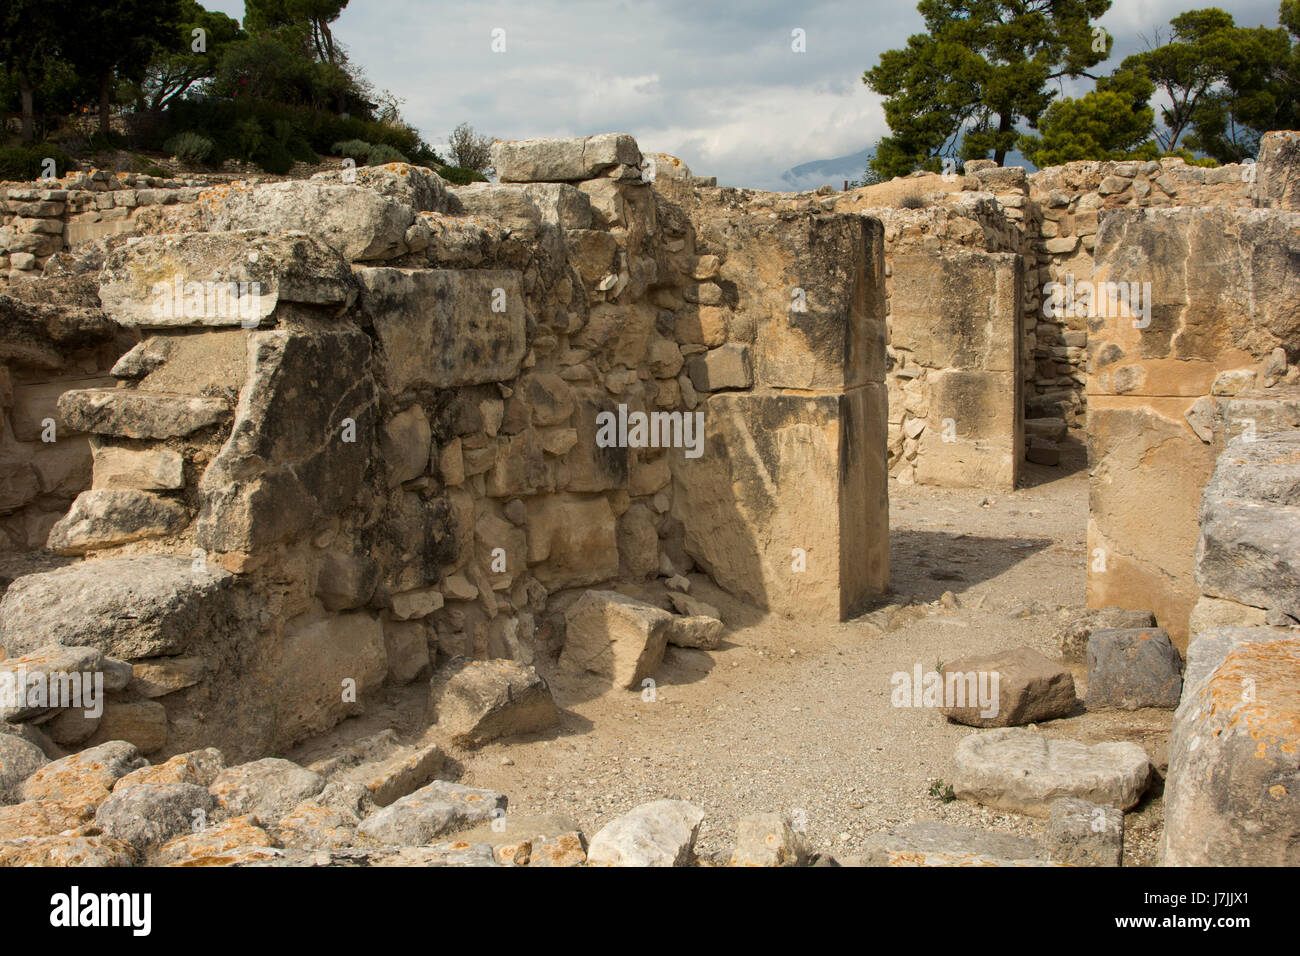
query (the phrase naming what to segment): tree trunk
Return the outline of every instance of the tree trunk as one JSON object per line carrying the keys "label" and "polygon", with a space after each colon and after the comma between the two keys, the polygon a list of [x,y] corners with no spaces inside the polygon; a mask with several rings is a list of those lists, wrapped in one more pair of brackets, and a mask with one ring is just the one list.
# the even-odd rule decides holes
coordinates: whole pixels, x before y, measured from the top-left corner
{"label": "tree trunk", "polygon": [[[1011,117],[1010,111],[1000,111],[999,134],[1004,134],[1010,132],[1012,128]],[[998,167],[1002,167],[1004,163],[1007,149],[1002,145],[1003,141],[1000,135],[994,159]]]}
{"label": "tree trunk", "polygon": [[34,137],[34,92],[32,84],[25,72],[19,70],[18,79],[20,91],[21,127],[21,142],[26,143],[31,143]]}
{"label": "tree trunk", "polygon": [[109,113],[112,76],[112,71],[105,71],[100,77],[99,102],[99,132],[107,137],[111,130]]}

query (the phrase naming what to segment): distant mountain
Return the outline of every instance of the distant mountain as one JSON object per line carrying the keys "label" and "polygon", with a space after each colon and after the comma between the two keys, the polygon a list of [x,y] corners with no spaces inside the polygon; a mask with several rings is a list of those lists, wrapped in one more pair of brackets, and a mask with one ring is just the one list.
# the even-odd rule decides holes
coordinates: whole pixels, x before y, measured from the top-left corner
{"label": "distant mountain", "polygon": [[830,159],[816,160],[797,165],[780,174],[780,179],[790,191],[801,191],[813,189],[828,183],[838,189],[842,187],[844,180],[855,181],[861,179],[864,169],[874,153],[873,149],[867,148],[852,154]]}
{"label": "distant mountain", "polygon": [[[869,161],[874,156],[874,149],[868,148],[856,153],[836,158],[810,161],[793,167],[780,174],[779,179],[790,191],[802,191],[814,189],[824,184],[830,184],[838,190],[842,187],[845,180],[854,181],[860,180]],[[1004,166],[1024,166],[1029,173],[1038,169],[1016,149],[1007,153]]]}

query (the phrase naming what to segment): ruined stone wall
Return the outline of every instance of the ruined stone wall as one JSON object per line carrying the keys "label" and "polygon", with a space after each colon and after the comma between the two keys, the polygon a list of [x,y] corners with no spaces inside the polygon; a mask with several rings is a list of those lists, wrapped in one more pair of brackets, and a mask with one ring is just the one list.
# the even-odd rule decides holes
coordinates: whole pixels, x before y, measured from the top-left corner
{"label": "ruined stone wall", "polygon": [[[67,567],[17,578],[0,604],[0,642],[13,657],[52,643],[90,647],[133,665],[132,682],[114,690],[101,720],[50,726],[59,746],[123,738],[159,755],[212,744],[245,756],[285,747],[363,709],[383,685],[409,683],[455,655],[534,662],[565,647],[565,610],[592,585],[639,588],[698,567],[763,607],[837,619],[888,585],[881,226],[859,216],[795,213],[770,223],[764,201],[733,207],[719,190],[683,209],[695,181],[666,167],[663,188],[650,186],[632,138],[609,136],[541,144],[503,144],[502,183],[451,189],[429,171],[400,165],[284,183],[225,185],[135,219],[140,236],[105,241],[100,261],[69,259],[96,280],[105,329],[130,331],[138,341],[128,352],[108,350],[115,387],[94,378],[58,396],[59,442],[93,455],[93,479],[48,533],[48,547]],[[761,328],[794,275],[805,275],[811,309],[775,338]],[[659,444],[633,432],[637,415],[674,412]],[[597,440],[610,420],[631,426],[619,442]],[[698,411],[704,440],[691,440]]]}

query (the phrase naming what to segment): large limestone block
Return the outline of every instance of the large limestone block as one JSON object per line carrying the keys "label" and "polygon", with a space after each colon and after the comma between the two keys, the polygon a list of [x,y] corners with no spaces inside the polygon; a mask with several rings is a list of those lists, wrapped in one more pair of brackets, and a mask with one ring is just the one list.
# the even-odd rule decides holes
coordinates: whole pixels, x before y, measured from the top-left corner
{"label": "large limestone block", "polygon": [[[944,698],[943,714],[954,722],[979,727],[1000,727],[1024,725],[1068,716],[1076,706],[1074,679],[1067,669],[1029,648],[1021,647],[995,654],[971,656],[944,663],[942,670],[947,688],[947,675],[954,675],[954,695],[960,686],[965,698],[960,707],[957,700]],[[993,677],[996,673],[996,699],[993,707],[981,708],[979,698],[980,687],[994,689]]]}
{"label": "large limestone block", "polygon": [[637,167],[641,162],[641,153],[634,138],[628,134],[609,133],[586,137],[501,141],[494,143],[491,149],[492,161],[502,183],[575,182],[594,178],[607,173],[619,166]]}
{"label": "large limestone block", "polygon": [[255,229],[273,233],[304,232],[321,241],[350,261],[390,260],[409,251],[404,237],[414,218],[414,212],[410,206],[361,185],[332,184],[313,180],[272,183],[213,191],[211,231]]}
{"label": "large limestone block", "polygon": [[685,550],[724,588],[773,611],[829,620],[845,618],[871,595],[880,593],[888,586],[888,511],[885,460],[885,391],[883,386],[865,386],[843,394],[803,395],[765,393],[713,395],[705,406],[706,440],[700,458],[686,458],[680,449],[669,452],[675,485],[671,514],[685,526]]}
{"label": "large limestone block", "polygon": [[1300,866],[1300,745],[1300,639],[1241,643],[1178,708],[1170,741],[1169,769],[1165,786],[1165,824],[1162,839],[1163,863],[1172,866]]}
{"label": "large limestone block", "polygon": [[201,508],[195,528],[198,546],[221,552],[250,551],[308,531],[318,521],[336,513],[353,500],[371,458],[376,414],[369,338],[357,329],[306,333],[282,329],[249,334],[249,377],[242,390],[230,436],[199,482]]}
{"label": "large limestone block", "polygon": [[1087,576],[1087,604],[1094,608],[1114,606],[1136,610],[1149,609],[1180,650],[1187,646],[1189,615],[1201,591],[1195,580],[1194,556],[1199,532],[1197,516],[1202,492],[1213,468],[1213,451],[1192,433],[1182,418],[1189,401],[1181,398],[1148,399],[1097,396],[1088,400],[1088,434],[1090,477]]}
{"label": "large limestone block", "polygon": [[1147,786],[1150,772],[1149,757],[1139,745],[1126,742],[1106,742],[1090,746],[1076,741],[1051,739],[1036,731],[1017,728],[1005,728],[967,736],[958,746],[954,756],[954,774],[951,784],[957,797],[1038,817],[1048,817],[1053,800],[1063,797],[1073,797],[1126,810],[1136,804]]}
{"label": "large limestone block", "polygon": [[300,618],[287,624],[276,680],[276,737],[281,744],[288,744],[333,726],[341,720],[364,710],[368,694],[382,685],[388,669],[382,624],[378,619],[363,612],[311,618]]}
{"label": "large limestone block", "polygon": [[68,513],[51,528],[47,544],[51,551],[66,555],[76,555],[147,538],[164,536],[181,530],[188,521],[188,513],[181,503],[149,492],[132,489],[98,489],[82,492],[73,503]]}
{"label": "large limestone block", "polygon": [[1218,372],[1248,366],[1280,346],[1292,346],[1300,332],[1300,311],[1294,306],[1300,289],[1300,217],[1295,213],[1242,208],[1190,207],[1112,209],[1103,219],[1096,238],[1094,282],[1123,283],[1130,294],[1136,282],[1144,306],[1136,316],[1107,304],[1088,320],[1090,349],[1107,367],[1089,376],[1089,394],[1204,395]]}
{"label": "large limestone block", "polygon": [[93,647],[114,658],[125,659],[181,654],[231,627],[233,575],[211,564],[197,571],[190,559],[159,555],[136,555],[76,564],[53,571],[20,577],[11,585],[0,604],[0,642],[12,658],[49,644]]}
{"label": "large limestone block", "polygon": [[689,803],[678,800],[661,800],[642,805],[610,822],[594,836],[588,849],[588,866],[644,867],[673,867],[689,865],[693,861],[695,841],[704,818],[703,811]]}
{"label": "large limestone block", "polygon": [[1300,211],[1300,133],[1293,131],[1271,131],[1260,137],[1256,170],[1257,180],[1257,192],[1261,206],[1283,210]]}
{"label": "large limestone block", "polygon": [[949,250],[942,252],[917,252],[894,256],[892,261],[891,346],[910,353],[909,359],[929,368],[1014,373],[1019,367],[1023,273],[1020,255],[1004,253],[989,253],[965,250]]}
{"label": "large limestone block", "polygon": [[148,449],[137,449],[100,444],[92,441],[93,471],[94,489],[176,490],[183,487],[183,458],[179,453],[166,448]]}
{"label": "large limestone block", "polygon": [[844,389],[883,380],[885,336],[883,228],[878,221],[859,215],[818,215],[777,224],[746,223],[743,231],[756,233],[740,248],[729,250],[721,282],[734,284],[738,311],[756,326],[755,381],[762,387],[808,389]]}
{"label": "large limestone block", "polygon": [[451,662],[437,674],[431,684],[430,708],[440,732],[448,734],[454,744],[473,749],[497,739],[545,730],[559,723],[559,713],[546,682],[534,669],[507,660],[471,661],[460,659]]}
{"label": "large limestone block", "polygon": [[550,590],[599,583],[617,577],[619,566],[616,518],[606,497],[558,494],[531,497],[526,500],[528,526],[527,551],[530,570],[540,583]]}
{"label": "large limestone block", "polygon": [[[398,162],[372,166],[361,166],[348,171],[346,175],[357,187],[362,187],[409,207],[416,212],[455,212],[455,201],[448,184],[432,169]],[[311,176],[312,183],[344,183],[344,170],[328,170]]]}
{"label": "large limestone block", "polygon": [[99,295],[106,313],[121,326],[147,328],[244,325],[249,328],[272,314],[280,301],[346,308],[356,297],[356,285],[347,262],[338,253],[316,239],[303,234],[267,235],[257,231],[242,231],[137,237],[110,251],[101,274]]}
{"label": "large limestone block", "polygon": [[589,672],[608,679],[613,686],[631,690],[640,689],[642,680],[652,677],[662,661],[674,616],[650,604],[610,591],[588,591],[565,612],[566,624],[565,646],[560,659],[562,668],[576,673]]}
{"label": "large limestone block", "polygon": [[361,307],[374,322],[389,388],[396,394],[408,388],[429,387],[443,388],[508,380],[517,376],[525,350],[525,308],[519,273],[507,270],[421,270],[370,267],[357,273],[362,286]]}
{"label": "large limestone block", "polygon": [[916,477],[918,483],[946,487],[970,487],[1009,491],[1016,489],[1024,452],[1020,376],[1011,372],[949,369],[929,376],[931,400],[925,429],[919,437]]}
{"label": "large limestone block", "polygon": [[1243,644],[1291,639],[1292,634],[1285,629],[1265,626],[1224,626],[1210,628],[1196,636],[1189,645],[1186,654],[1184,676],[1180,706],[1196,695],[1202,683],[1210,678],[1231,653]]}
{"label": "large limestone block", "polygon": [[218,398],[117,388],[74,389],[63,393],[58,400],[59,418],[70,428],[97,434],[136,439],[161,439],[183,437],[229,418],[230,408],[226,401]]}

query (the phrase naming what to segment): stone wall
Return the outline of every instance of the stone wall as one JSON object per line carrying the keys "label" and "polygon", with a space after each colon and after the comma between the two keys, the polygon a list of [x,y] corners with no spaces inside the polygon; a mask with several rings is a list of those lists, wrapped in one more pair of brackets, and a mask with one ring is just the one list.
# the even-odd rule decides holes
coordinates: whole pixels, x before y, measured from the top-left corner
{"label": "stone wall", "polygon": [[[566,609],[592,585],[624,587],[667,603],[662,580],[699,568],[761,607],[838,620],[888,586],[882,227],[865,217],[799,209],[771,217],[773,198],[698,186],[688,170],[660,162],[664,182],[652,187],[630,136],[501,145],[502,184],[450,188],[429,171],[400,164],[277,184],[221,186],[134,218],[135,235],[78,246],[67,267],[93,279],[102,308],[89,311],[114,342],[93,368],[114,378],[51,383],[61,447],[93,460],[92,480],[49,531],[46,554],[68,566],[16,578],[0,605],[0,643],[14,657],[53,643],[88,647],[133,665],[133,681],[113,692],[101,720],[58,726],[56,744],[82,747],[108,734],[160,755],[214,744],[241,756],[284,748],[362,710],[382,686],[409,683],[453,656],[534,661],[564,649]],[[806,289],[808,309],[774,324],[795,277]],[[123,355],[122,329],[136,341]]]}

